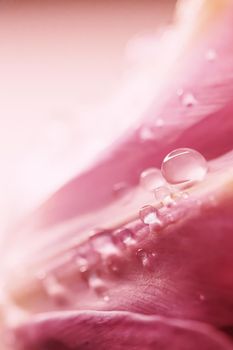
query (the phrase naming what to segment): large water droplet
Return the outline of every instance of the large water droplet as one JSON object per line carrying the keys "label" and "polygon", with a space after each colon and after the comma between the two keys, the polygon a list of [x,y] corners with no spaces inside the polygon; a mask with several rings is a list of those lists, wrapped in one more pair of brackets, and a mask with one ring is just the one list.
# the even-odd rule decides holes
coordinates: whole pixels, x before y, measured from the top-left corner
{"label": "large water droplet", "polygon": [[141,208],[139,212],[139,216],[143,223],[149,225],[158,224],[156,223],[160,222],[160,221],[158,217],[156,208],[150,205],[146,205]]}
{"label": "large water droplet", "polygon": [[190,183],[190,185],[195,182],[203,180],[207,172],[208,166],[207,168],[207,163],[204,157],[198,152],[192,149],[186,148],[181,148],[173,151],[166,156],[163,160],[161,170],[164,177],[169,183],[174,184]]}
{"label": "large water droplet", "polygon": [[182,102],[184,106],[189,107],[191,107],[197,103],[197,101],[193,94],[189,93],[184,93],[186,94],[183,94],[182,98]]}
{"label": "large water droplet", "polygon": [[160,170],[156,168],[148,168],[141,173],[140,178],[140,184],[144,189],[148,191],[153,192],[154,189],[161,186],[165,184],[165,180],[162,175]]}

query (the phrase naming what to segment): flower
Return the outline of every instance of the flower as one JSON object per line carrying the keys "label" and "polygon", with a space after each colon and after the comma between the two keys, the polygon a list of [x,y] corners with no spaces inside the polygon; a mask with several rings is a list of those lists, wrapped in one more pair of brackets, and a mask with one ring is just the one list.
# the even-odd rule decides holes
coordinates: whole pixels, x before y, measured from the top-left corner
{"label": "flower", "polygon": [[[29,350],[114,349],[197,349],[233,349],[232,331],[233,327],[233,221],[232,217],[233,201],[233,118],[233,82],[232,78],[233,46],[232,24],[233,6],[229,4],[202,37],[195,37],[193,47],[177,56],[175,71],[169,70],[170,80],[162,90],[162,97],[155,100],[137,128],[129,130],[126,135],[110,148],[98,162],[65,186],[35,212],[14,235],[14,242],[7,246],[4,256],[3,278],[5,282],[5,292],[2,298],[5,302],[3,339],[9,348]],[[163,157],[169,152],[178,147],[194,148],[203,154],[208,161],[209,172],[203,181],[188,189],[188,198],[182,198],[173,206],[168,206],[161,215],[161,227],[146,225],[138,218],[138,210],[148,202],[154,205],[154,199],[138,185],[139,174],[146,168],[153,166],[160,167]],[[206,53],[210,49],[217,53],[212,60]],[[184,32],[182,25],[178,35]],[[90,233],[95,227],[102,227]],[[221,4],[216,0],[213,5]]]}

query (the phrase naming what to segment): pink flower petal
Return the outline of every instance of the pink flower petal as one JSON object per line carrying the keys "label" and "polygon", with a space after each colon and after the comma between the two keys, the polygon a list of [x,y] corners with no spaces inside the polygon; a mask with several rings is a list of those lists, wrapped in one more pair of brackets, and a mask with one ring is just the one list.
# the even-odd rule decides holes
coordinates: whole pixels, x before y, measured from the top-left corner
{"label": "pink flower petal", "polygon": [[[125,183],[131,187],[137,186],[138,177],[141,171],[150,166],[159,166],[164,156],[172,150],[179,147],[190,147],[198,150],[208,159],[212,159],[231,150],[233,146],[233,78],[232,74],[233,48],[232,24],[233,18],[233,6],[230,6],[225,14],[217,21],[203,38],[177,63],[176,72],[171,75],[170,82],[162,89],[160,98],[155,100],[142,117],[140,125],[134,126],[113,145],[105,153],[92,167],[66,185],[51,198],[29,219],[29,223],[41,227],[54,224],[70,218],[95,211],[112,202],[113,198],[112,194],[114,186],[120,183]],[[182,99],[188,94],[193,95],[196,101],[193,106],[187,106]],[[206,59],[206,54],[210,49],[215,50],[217,54],[215,61],[211,62]],[[144,129],[152,131],[153,137],[144,141],[141,136]],[[183,96],[178,96],[178,92],[182,88]],[[163,123],[159,123],[162,119]]]}
{"label": "pink flower petal", "polygon": [[56,313],[45,316],[39,316],[28,324],[16,330],[15,334],[18,346],[13,349],[32,350],[120,350],[126,349],[131,350],[169,349],[178,350],[195,350],[199,348],[203,350],[228,350],[233,349],[231,342],[222,334],[210,326],[201,323],[189,321],[184,321],[176,319],[169,319],[156,316],[145,316],[123,312],[93,312],[88,311],[79,313],[71,312]]}
{"label": "pink flower petal", "polygon": [[[24,349],[57,348],[72,349],[77,336],[77,348],[88,349],[121,349],[121,341],[126,343],[126,348],[139,349],[149,349],[156,346],[177,349],[190,349],[199,347],[203,349],[231,348],[229,344],[204,324],[208,323],[218,328],[231,329],[233,322],[233,222],[232,218],[233,206],[232,153],[209,163],[210,173],[202,183],[191,190],[188,199],[169,209],[168,214],[176,219],[153,232],[138,219],[137,213],[148,197],[138,189],[138,179],[141,171],[150,166],[159,166],[163,157],[176,147],[190,147],[201,151],[209,161],[233,149],[233,79],[232,75],[233,47],[232,25],[233,6],[228,13],[189,54],[180,64],[179,68],[161,94],[161,99],[155,101],[142,118],[141,124],[130,131],[120,140],[92,167],[61,189],[31,217],[17,233],[11,247],[17,253],[12,258],[11,251],[5,253],[7,289],[14,303],[31,314],[59,310],[97,310],[92,312],[48,314],[45,318],[38,316],[24,327],[18,329]],[[124,191],[139,197],[132,199],[125,207],[113,191],[120,183]],[[218,54],[214,63],[205,59],[206,50],[215,49]],[[121,245],[114,243],[120,230],[127,230],[120,234],[129,236]],[[99,224],[106,229],[89,238],[88,233]],[[154,136],[145,141],[142,130],[148,127]],[[185,100],[176,93],[181,87],[187,95]],[[66,220],[76,218],[74,225],[70,227]],[[187,321],[171,321],[170,317]],[[107,242],[102,250],[102,239]],[[136,317],[131,312],[142,314]],[[56,227],[61,222],[64,226]]]}

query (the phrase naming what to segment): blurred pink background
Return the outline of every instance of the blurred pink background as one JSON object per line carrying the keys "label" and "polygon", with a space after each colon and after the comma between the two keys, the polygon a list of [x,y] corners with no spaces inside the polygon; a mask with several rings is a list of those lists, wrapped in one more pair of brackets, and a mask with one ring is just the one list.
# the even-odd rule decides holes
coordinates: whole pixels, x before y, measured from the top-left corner
{"label": "blurred pink background", "polygon": [[140,0],[134,1],[26,1],[10,1],[0,2],[0,153],[1,164],[0,183],[0,229],[3,233],[14,221],[36,206],[60,186],[80,171],[92,161],[100,150],[113,141],[115,137],[131,124],[140,108],[128,93],[128,84],[135,72],[140,72],[142,62],[146,60],[148,43],[155,42],[158,28],[167,25],[171,20],[175,0],[165,1]]}

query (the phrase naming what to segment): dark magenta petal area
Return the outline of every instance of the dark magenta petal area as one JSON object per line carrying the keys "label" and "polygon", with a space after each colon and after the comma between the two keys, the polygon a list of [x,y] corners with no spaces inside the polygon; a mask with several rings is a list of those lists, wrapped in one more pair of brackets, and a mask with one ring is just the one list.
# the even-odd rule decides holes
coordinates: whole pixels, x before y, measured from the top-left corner
{"label": "dark magenta petal area", "polygon": [[55,313],[45,316],[38,316],[31,322],[19,328],[15,331],[15,335],[18,340],[18,349],[23,350],[125,350],[154,350],[158,349],[187,350],[194,350],[198,349],[205,350],[228,350],[233,349],[233,345],[224,334],[213,328],[205,324],[191,321],[183,321],[176,319],[171,319],[155,316],[146,316],[125,312],[100,312],[84,311],[82,312],[69,312]]}

